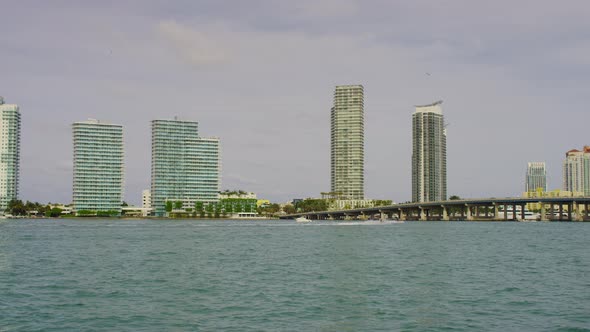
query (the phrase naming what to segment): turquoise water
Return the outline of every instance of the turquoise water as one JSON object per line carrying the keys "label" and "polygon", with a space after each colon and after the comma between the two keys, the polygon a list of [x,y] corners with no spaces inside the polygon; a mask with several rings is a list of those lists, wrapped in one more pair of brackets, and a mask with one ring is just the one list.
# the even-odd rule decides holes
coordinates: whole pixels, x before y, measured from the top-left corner
{"label": "turquoise water", "polygon": [[590,223],[501,223],[415,222],[381,225],[352,225],[328,223],[297,224],[291,221],[261,221],[20,220],[0,222],[0,331],[385,331],[590,331]]}

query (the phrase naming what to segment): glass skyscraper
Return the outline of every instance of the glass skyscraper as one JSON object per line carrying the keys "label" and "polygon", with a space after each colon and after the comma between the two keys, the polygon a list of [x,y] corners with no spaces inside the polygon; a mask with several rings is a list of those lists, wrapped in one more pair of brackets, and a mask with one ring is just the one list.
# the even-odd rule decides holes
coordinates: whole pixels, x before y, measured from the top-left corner
{"label": "glass skyscraper", "polygon": [[151,195],[152,207],[156,216],[166,216],[166,200],[176,200],[186,202],[217,202],[220,184],[220,155],[219,138],[201,138],[198,134],[198,123],[191,121],[169,120],[152,120],[152,158],[151,181]]}
{"label": "glass skyscraper", "polygon": [[527,171],[525,189],[526,192],[532,192],[536,191],[540,188],[542,191],[547,192],[546,167],[545,162],[529,162],[528,164]]}
{"label": "glass skyscraper", "polygon": [[438,101],[428,105],[416,106],[412,121],[413,125],[412,175],[412,202],[425,202],[446,200],[447,196],[446,137],[446,131],[441,107],[442,101]]}
{"label": "glass skyscraper", "polygon": [[8,205],[11,200],[17,199],[19,187],[20,141],[20,131],[21,125],[19,107],[13,104],[5,104],[3,98],[0,97],[0,192],[0,215],[3,214]]}
{"label": "glass skyscraper", "polygon": [[76,214],[89,214],[109,212],[118,216],[121,212],[121,206],[123,197],[124,167],[123,126],[115,124],[103,123],[97,120],[92,119],[82,122],[73,123],[74,160],[73,171],[73,209]]}
{"label": "glass skyscraper", "polygon": [[331,191],[342,199],[357,200],[364,200],[364,89],[362,85],[345,85],[336,87],[334,95],[334,104],[331,110]]}

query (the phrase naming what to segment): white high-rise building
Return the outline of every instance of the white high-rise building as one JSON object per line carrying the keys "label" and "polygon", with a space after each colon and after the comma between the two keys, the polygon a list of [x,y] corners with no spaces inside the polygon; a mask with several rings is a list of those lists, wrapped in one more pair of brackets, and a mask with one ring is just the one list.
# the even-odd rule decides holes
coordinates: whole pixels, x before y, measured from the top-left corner
{"label": "white high-rise building", "polygon": [[566,153],[566,158],[563,163],[563,190],[574,192],[583,192],[586,196],[590,195],[590,146],[584,146],[583,152],[575,149],[571,150]]}
{"label": "white high-rise building", "polygon": [[345,85],[336,87],[334,95],[334,105],[331,111],[331,191],[342,199],[355,200],[364,200],[364,89],[362,85]]}
{"label": "white high-rise building", "polygon": [[81,122],[74,122],[73,127],[74,156],[73,175],[73,199],[74,211],[79,215],[83,214],[96,215],[106,214],[111,215],[120,215],[123,195],[124,171],[123,127],[121,125],[105,123],[93,119]]}
{"label": "white high-rise building", "polygon": [[534,192],[541,188],[543,192],[547,192],[546,167],[545,162],[529,162],[528,164],[526,177],[525,188],[525,192]]}
{"label": "white high-rise building", "polygon": [[413,125],[412,181],[412,201],[417,202],[425,202],[446,200],[447,194],[446,136],[446,131],[444,123],[444,118],[441,107],[442,101],[438,101],[428,105],[416,106],[412,119]]}
{"label": "white high-rise building", "polygon": [[195,202],[217,202],[221,178],[221,171],[220,142],[218,138],[203,138],[198,135],[198,123],[193,121],[175,120],[152,120],[152,149],[151,206],[155,216],[166,216],[166,201],[181,201],[186,208],[195,209]]}
{"label": "white high-rise building", "polygon": [[3,98],[0,96],[0,190],[0,214],[3,214],[8,205],[11,200],[17,199],[18,195],[19,185],[20,157],[20,127],[21,125],[19,107],[14,104],[5,104]]}

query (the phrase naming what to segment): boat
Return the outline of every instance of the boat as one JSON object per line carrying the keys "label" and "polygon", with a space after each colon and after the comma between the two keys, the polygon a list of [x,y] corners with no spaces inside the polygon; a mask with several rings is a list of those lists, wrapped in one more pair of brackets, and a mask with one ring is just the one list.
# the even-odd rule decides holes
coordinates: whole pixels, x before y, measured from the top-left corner
{"label": "boat", "polygon": [[313,221],[303,216],[300,217],[296,218],[295,221],[299,223],[308,223]]}
{"label": "boat", "polygon": [[[520,206],[516,206],[516,220],[519,221],[532,222],[537,221],[541,219],[541,215],[539,213],[535,213],[531,211],[529,211],[525,206],[524,215],[524,219],[523,216],[522,209]],[[508,219],[512,219],[514,214],[513,213],[513,207],[509,207],[506,212],[507,212],[507,217]],[[497,219],[505,219],[505,211],[501,210],[499,210]]]}

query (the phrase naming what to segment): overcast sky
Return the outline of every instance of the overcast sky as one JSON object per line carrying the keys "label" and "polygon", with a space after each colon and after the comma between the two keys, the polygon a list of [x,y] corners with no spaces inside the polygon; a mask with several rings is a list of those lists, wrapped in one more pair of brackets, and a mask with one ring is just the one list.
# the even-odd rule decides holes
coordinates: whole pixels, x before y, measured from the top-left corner
{"label": "overcast sky", "polygon": [[519,196],[523,189],[527,161],[547,161],[549,188],[561,188],[561,163],[567,150],[590,144],[588,127],[590,116],[590,1],[508,0],[483,1],[463,0],[398,1],[386,0],[316,0],[64,1],[0,1],[0,96],[22,108],[21,199],[45,202],[71,202],[72,173],[72,122],[93,118],[124,125],[126,174],[125,200],[139,204],[142,189],[150,187],[150,119],[177,117],[198,122],[201,136],[220,136],[222,145],[222,189],[243,189],[278,202],[300,197],[313,197],[330,189],[329,118],[335,84],[363,84],[365,89],[365,196],[405,202],[411,198],[411,116],[415,105],[444,100],[442,107],[448,124],[448,192],[463,197]]}

